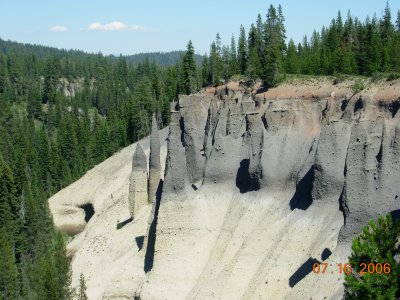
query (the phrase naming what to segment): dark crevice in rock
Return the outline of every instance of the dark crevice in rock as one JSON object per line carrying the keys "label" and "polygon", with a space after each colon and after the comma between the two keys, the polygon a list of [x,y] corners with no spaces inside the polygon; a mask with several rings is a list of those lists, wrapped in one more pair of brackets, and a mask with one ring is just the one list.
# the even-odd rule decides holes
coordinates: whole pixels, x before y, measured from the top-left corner
{"label": "dark crevice in rock", "polygon": [[314,177],[315,179],[314,164],[299,182],[296,187],[296,191],[291,200],[290,201],[290,206],[291,210],[298,209],[305,210],[309,208],[311,206],[312,202],[312,197],[311,193],[313,187]]}
{"label": "dark crevice in rock", "polygon": [[355,102],[354,109],[354,113],[355,113],[363,108],[363,102],[361,97]]}
{"label": "dark crevice in rock", "polygon": [[316,263],[321,263],[316,259],[311,257],[289,278],[289,286],[292,288],[303,279],[310,273],[311,273],[313,269],[313,265]]}
{"label": "dark crevice in rock", "polygon": [[153,267],[154,261],[155,247],[156,239],[156,235],[158,216],[161,198],[163,183],[161,179],[156,194],[156,200],[154,204],[155,205],[154,216],[153,220],[150,226],[147,245],[144,262],[144,269],[145,273],[148,273]]}
{"label": "dark crevice in rock", "polygon": [[382,100],[378,101],[377,106],[378,104],[378,107],[384,110],[386,110],[390,111],[392,118],[396,115],[400,107],[400,99],[399,99],[389,103],[385,102],[387,101]]}
{"label": "dark crevice in rock", "polygon": [[346,108],[348,104],[348,100],[344,99],[346,100],[342,100],[341,103],[341,111],[343,112]]}
{"label": "dark crevice in rock", "polygon": [[84,218],[87,223],[88,223],[90,219],[91,219],[95,212],[94,209],[93,205],[90,203],[88,203],[81,206],[79,207],[84,210],[85,214],[85,218]]}
{"label": "dark crevice in rock", "polygon": [[212,130],[212,142],[211,140],[212,147],[215,143],[215,133],[217,126],[218,128],[219,119],[219,115],[218,113],[218,118],[214,127],[215,128],[210,129]]}
{"label": "dark crevice in rock", "polygon": [[265,114],[263,114],[261,118],[262,121],[265,129],[268,130],[268,124]]}
{"label": "dark crevice in rock", "polygon": [[346,217],[349,211],[349,209],[346,203],[345,198],[346,179],[347,175],[347,160],[350,147],[350,142],[347,146],[346,156],[345,159],[345,163],[343,171],[343,176],[344,178],[342,190],[338,200],[339,202],[339,210],[343,213],[343,217],[344,225],[346,224]]}
{"label": "dark crevice in rock", "polygon": [[230,118],[231,112],[229,108],[227,115],[226,128],[225,135],[227,136],[231,134],[231,116]]}
{"label": "dark crevice in rock", "polygon": [[328,109],[328,103],[326,102],[325,106],[321,113],[322,117],[322,119],[325,119],[327,115]]}
{"label": "dark crevice in rock", "polygon": [[348,212],[348,208],[345,202],[344,195],[344,191],[345,187],[343,187],[342,191],[339,197],[339,210],[343,213],[344,223],[345,225],[346,223],[346,216]]}
{"label": "dark crevice in rock", "polygon": [[260,189],[260,185],[259,180],[258,180],[250,175],[249,170],[250,161],[249,159],[245,159],[240,162],[240,166],[237,172],[236,179],[236,186],[240,189],[240,193],[244,193],[252,191],[255,191]]}
{"label": "dark crevice in rock", "polygon": [[185,147],[185,141],[184,136],[185,130],[184,119],[182,116],[179,120],[179,125],[181,132],[181,137],[180,135],[182,146]]}
{"label": "dark crevice in rock", "polygon": [[392,114],[392,118],[396,115],[400,107],[400,100],[399,100],[392,102],[389,106],[389,110],[390,110]]}
{"label": "dark crevice in rock", "polygon": [[377,169],[379,170],[382,163],[382,159],[383,145],[383,134],[382,137],[379,151],[376,156],[377,165]]}

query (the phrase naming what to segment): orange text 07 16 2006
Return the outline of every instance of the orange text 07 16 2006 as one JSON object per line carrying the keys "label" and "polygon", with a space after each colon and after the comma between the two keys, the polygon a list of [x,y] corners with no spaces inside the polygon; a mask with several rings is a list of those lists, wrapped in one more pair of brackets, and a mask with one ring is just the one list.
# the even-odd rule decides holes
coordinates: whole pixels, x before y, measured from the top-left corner
{"label": "orange text 07 16 2006", "polygon": [[[353,272],[353,266],[349,263],[344,263],[346,264],[338,263],[336,266],[336,272],[335,267],[327,263],[317,263],[319,262],[313,264],[312,271],[316,274],[322,274],[329,273],[333,274],[333,273],[337,272],[342,275],[343,273],[347,275]],[[359,263],[359,269],[361,269],[357,272],[361,275],[370,274],[389,274],[391,271],[391,267],[389,263],[379,263],[372,262],[368,263]]]}

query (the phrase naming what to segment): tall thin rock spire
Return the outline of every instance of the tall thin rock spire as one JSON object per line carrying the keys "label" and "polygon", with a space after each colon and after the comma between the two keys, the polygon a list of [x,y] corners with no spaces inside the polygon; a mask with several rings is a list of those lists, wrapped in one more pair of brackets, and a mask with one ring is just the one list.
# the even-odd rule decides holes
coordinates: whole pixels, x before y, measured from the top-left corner
{"label": "tall thin rock spire", "polygon": [[160,151],[160,144],[158,128],[156,119],[155,114],[153,114],[152,121],[152,129],[150,139],[150,150],[149,169],[148,192],[148,203],[154,203],[158,187],[161,177]]}
{"label": "tall thin rock spire", "polygon": [[128,198],[130,215],[134,219],[141,207],[147,204],[148,199],[147,184],[147,159],[145,154],[139,142],[133,155],[132,165],[132,169],[129,180],[129,196]]}

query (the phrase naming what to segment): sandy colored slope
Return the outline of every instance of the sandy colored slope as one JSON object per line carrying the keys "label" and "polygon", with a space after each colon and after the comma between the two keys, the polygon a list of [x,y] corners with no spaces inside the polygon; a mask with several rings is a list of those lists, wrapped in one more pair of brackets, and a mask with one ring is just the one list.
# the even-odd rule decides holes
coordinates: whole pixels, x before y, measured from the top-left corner
{"label": "sandy colored slope", "polygon": [[[199,194],[191,200],[183,203],[178,207],[171,202],[164,206],[163,215],[167,215],[168,221],[160,214],[156,246],[157,252],[154,267],[141,291],[142,299],[282,299],[289,297],[293,290],[289,285],[289,278],[311,257],[321,260],[321,254],[325,248],[335,249],[339,230],[342,225],[342,217],[338,214],[331,214],[338,208],[330,207],[315,208],[306,211],[298,210],[290,211],[277,197],[252,194],[243,195],[235,191],[228,192],[228,187],[203,186]],[[314,293],[322,299],[331,295],[341,289],[340,277],[336,271],[334,276],[327,276]],[[310,286],[304,286],[299,289],[312,290]],[[310,293],[306,292],[303,299],[309,299]],[[311,286],[320,277],[310,281]],[[309,276],[322,276],[311,273]],[[178,256],[180,264],[176,264]]]}
{"label": "sandy colored slope", "polygon": [[[88,288],[87,292],[90,299],[130,299],[137,292],[141,292],[142,299],[280,299],[290,296],[293,291],[289,285],[289,279],[309,257],[319,258],[324,248],[334,249],[342,220],[340,216],[333,214],[330,208],[301,211],[290,211],[285,203],[274,196],[262,197],[258,194],[241,194],[226,187],[203,186],[191,200],[178,204],[169,202],[160,218],[158,230],[163,233],[157,237],[156,246],[157,253],[152,271],[146,275],[143,270],[144,250],[139,251],[136,238],[145,234],[150,207],[144,207],[137,219],[117,231],[116,224],[128,218],[127,202],[128,180],[131,158],[135,144],[118,153],[89,172],[78,181],[49,200],[53,211],[59,205],[78,206],[90,199],[97,211],[83,232],[75,236],[68,246],[68,250],[74,254],[72,262],[73,286],[78,286],[80,273],[84,274]],[[326,292],[326,297],[341,288],[337,275],[328,280],[310,273],[310,284],[301,286],[300,291],[310,289],[316,280],[325,280],[324,289],[318,288],[316,293]],[[166,158],[165,142],[162,151],[162,162]],[[63,216],[54,214],[56,223]],[[294,290],[302,284],[304,280],[295,285]],[[303,298],[307,300],[310,294],[306,293]],[[141,141],[145,149],[147,141]]]}

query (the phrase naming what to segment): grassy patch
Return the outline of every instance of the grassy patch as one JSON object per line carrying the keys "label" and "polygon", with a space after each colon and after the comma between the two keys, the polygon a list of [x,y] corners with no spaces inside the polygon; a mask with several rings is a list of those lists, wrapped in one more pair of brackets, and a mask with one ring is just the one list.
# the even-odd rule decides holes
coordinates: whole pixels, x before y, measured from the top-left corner
{"label": "grassy patch", "polygon": [[366,88],[364,81],[360,79],[356,79],[354,85],[352,86],[352,90],[354,94],[357,94]]}

